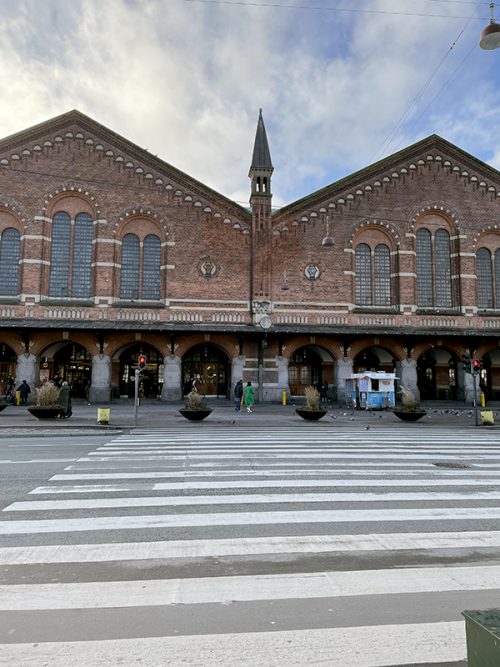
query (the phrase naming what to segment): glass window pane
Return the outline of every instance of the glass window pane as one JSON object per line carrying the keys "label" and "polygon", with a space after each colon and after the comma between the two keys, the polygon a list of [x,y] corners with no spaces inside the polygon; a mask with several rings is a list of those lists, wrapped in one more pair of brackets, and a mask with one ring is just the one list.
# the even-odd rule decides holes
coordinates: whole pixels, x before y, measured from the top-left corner
{"label": "glass window pane", "polygon": [[15,228],[7,228],[0,236],[0,292],[2,295],[15,296],[19,294],[19,269],[20,247],[20,234]]}
{"label": "glass window pane", "polygon": [[137,236],[133,234],[128,234],[123,237],[122,246],[121,283],[120,298],[125,299],[139,299],[139,281],[140,255],[139,240]]}
{"label": "glass window pane", "polygon": [[494,303],[496,308],[500,308],[500,248],[495,253],[495,299]]}
{"label": "glass window pane", "polygon": [[50,269],[49,296],[60,297],[68,296],[68,290],[70,255],[71,227],[70,216],[64,212],[59,212],[54,215],[52,222],[51,262]]}
{"label": "glass window pane", "polygon": [[160,269],[161,245],[159,237],[153,235],[149,235],[144,239],[143,254],[142,294],[142,299],[160,300]]}
{"label": "glass window pane", "polygon": [[72,284],[72,295],[75,297],[90,297],[92,293],[92,284],[93,222],[92,217],[86,213],[79,213],[75,219]]}
{"label": "glass window pane", "polygon": [[356,247],[355,254],[355,296],[357,305],[372,305],[372,286],[371,263],[371,251],[368,245],[364,244],[360,244]]}
{"label": "glass window pane", "polygon": [[384,244],[380,244],[375,247],[374,262],[374,287],[375,305],[382,306],[391,306],[391,282],[390,251],[389,247]]}
{"label": "glass window pane", "polygon": [[479,248],[476,254],[477,297],[477,302],[478,308],[493,308],[493,292],[491,255],[489,250],[485,248]]}
{"label": "glass window pane", "polygon": [[416,234],[416,257],[417,289],[417,305],[420,307],[429,307],[433,306],[433,291],[432,287],[433,283],[431,235],[430,231],[426,229],[419,229]]}
{"label": "glass window pane", "polygon": [[448,232],[444,229],[440,229],[436,232],[435,239],[435,264],[436,306],[448,308],[452,307],[451,270],[451,258],[450,237]]}

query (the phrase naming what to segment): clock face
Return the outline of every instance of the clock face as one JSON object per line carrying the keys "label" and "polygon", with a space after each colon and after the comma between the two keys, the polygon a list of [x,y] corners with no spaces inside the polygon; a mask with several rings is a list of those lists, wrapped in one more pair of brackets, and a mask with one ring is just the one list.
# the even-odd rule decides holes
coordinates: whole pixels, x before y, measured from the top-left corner
{"label": "clock face", "polygon": [[259,323],[260,325],[263,329],[267,329],[271,327],[272,326],[272,322],[270,318],[267,316],[265,316],[261,318]]}

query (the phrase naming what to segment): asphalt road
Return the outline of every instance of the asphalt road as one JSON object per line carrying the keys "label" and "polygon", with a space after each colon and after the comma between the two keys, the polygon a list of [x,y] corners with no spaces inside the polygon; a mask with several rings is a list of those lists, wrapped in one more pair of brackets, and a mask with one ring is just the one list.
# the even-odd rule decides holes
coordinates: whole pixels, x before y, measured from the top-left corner
{"label": "asphalt road", "polygon": [[139,430],[132,434],[23,438],[0,438],[0,650],[15,665],[63,664],[230,665],[352,665],[356,667],[421,664],[465,666],[465,637],[461,610],[496,606],[500,597],[500,456],[496,431],[457,436],[457,429],[380,428],[339,430],[256,428],[235,434],[224,426],[207,430],[200,425],[187,429]]}

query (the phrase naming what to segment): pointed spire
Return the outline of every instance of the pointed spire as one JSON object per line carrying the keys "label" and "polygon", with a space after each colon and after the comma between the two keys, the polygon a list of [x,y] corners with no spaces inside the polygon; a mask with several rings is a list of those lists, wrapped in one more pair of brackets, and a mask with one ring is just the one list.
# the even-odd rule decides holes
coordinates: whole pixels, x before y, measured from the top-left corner
{"label": "pointed spire", "polygon": [[268,142],[264,123],[262,115],[262,109],[259,109],[259,116],[255,139],[252,161],[250,169],[266,169],[273,170]]}

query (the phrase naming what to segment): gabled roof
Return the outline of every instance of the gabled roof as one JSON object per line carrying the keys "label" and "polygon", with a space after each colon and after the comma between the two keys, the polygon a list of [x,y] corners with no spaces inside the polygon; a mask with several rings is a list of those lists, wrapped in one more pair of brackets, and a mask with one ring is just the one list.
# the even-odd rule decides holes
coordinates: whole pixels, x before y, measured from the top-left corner
{"label": "gabled roof", "polygon": [[467,165],[485,178],[493,180],[500,186],[500,172],[459,147],[436,134],[433,134],[389,156],[347,176],[281,208],[273,215],[273,219],[279,219],[282,215],[288,215],[313,207],[322,202],[327,198],[335,196],[339,192],[358,187],[365,183],[376,179],[388,171],[395,170],[403,164],[412,162],[428,151],[436,150],[454,160]]}
{"label": "gabled roof", "polygon": [[273,170],[269,147],[264,123],[262,115],[262,109],[260,109],[255,139],[252,161],[250,168],[250,170],[257,169],[262,169]]}
{"label": "gabled roof", "polygon": [[124,153],[131,158],[171,179],[180,186],[212,202],[219,200],[220,205],[240,216],[249,217],[247,210],[243,207],[189,175],[166,162],[86,115],[77,110],[72,110],[0,140],[0,157],[13,151],[17,151],[30,144],[35,144],[51,134],[59,134],[64,137],[66,131],[74,131],[78,128],[95,136],[101,141]]}

